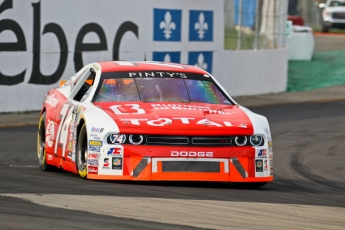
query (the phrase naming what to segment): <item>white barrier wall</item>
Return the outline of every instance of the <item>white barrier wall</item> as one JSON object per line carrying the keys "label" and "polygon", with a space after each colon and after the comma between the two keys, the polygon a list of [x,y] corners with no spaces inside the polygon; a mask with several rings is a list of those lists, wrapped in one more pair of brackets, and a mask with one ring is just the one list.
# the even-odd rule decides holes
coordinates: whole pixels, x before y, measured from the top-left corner
{"label": "white barrier wall", "polygon": [[254,95],[283,92],[286,90],[287,85],[288,51],[287,49],[276,49],[274,50],[267,50],[253,51],[249,50],[237,51],[227,51],[215,52],[213,70],[214,68],[213,74],[217,79],[229,93],[231,96]]}
{"label": "white barrier wall", "polygon": [[[255,70],[247,72],[238,67],[258,58],[273,56],[271,61],[284,60],[284,52],[267,54],[252,57],[250,52],[223,51],[224,35],[223,6],[223,0],[147,0],[143,1],[131,0],[103,0],[99,1],[89,0],[0,0],[0,112],[7,112],[37,110],[41,108],[42,100],[48,90],[57,86],[59,81],[70,77],[84,65],[91,62],[103,60],[143,60],[145,53],[148,60],[177,62],[200,66],[216,76],[224,85],[232,95],[242,95],[275,92],[278,88],[272,84],[270,88],[255,89],[243,87],[242,79],[251,80],[254,76],[253,72],[261,72],[271,83],[276,82],[275,78],[286,78],[286,69],[280,69],[276,72],[268,69],[273,65],[263,66],[255,65]],[[240,85],[228,84],[230,79]],[[268,63],[257,60],[264,65]],[[285,87],[277,87],[283,91]]]}

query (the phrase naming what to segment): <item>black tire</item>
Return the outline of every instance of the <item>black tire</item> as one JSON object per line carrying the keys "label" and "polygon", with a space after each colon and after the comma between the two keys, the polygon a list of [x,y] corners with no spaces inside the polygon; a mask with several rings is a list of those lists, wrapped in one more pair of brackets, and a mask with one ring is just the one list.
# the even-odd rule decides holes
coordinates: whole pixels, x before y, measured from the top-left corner
{"label": "black tire", "polygon": [[38,129],[37,148],[37,153],[39,165],[42,171],[49,171],[53,169],[53,166],[47,164],[46,159],[46,149],[45,145],[46,145],[45,141],[46,119],[45,113],[43,113],[40,118],[39,123]]}
{"label": "black tire", "polygon": [[79,176],[83,178],[87,178],[87,170],[88,150],[88,144],[86,128],[86,124],[84,123],[79,133],[77,142],[76,153],[76,166]]}
{"label": "black tire", "polygon": [[267,182],[246,182],[248,183],[244,182],[233,182],[234,187],[244,189],[253,189],[261,187],[267,184]]}

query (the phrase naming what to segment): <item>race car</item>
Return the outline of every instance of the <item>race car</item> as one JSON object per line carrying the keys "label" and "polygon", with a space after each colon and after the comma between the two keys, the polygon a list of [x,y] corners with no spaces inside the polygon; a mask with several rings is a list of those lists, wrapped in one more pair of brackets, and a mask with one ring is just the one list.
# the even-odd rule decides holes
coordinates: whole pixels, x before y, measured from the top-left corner
{"label": "race car", "polygon": [[212,75],[199,67],[181,64],[143,61],[109,61],[93,63],[85,66],[67,81],[61,81],[59,87],[50,90],[44,98],[39,120],[37,150],[40,168],[45,171],[57,167],[70,172],[78,174],[83,178],[102,180],[181,181],[206,181],[231,182],[243,185],[261,186],[273,180],[273,162],[272,139],[268,122],[265,117],[254,113],[235,102]]}

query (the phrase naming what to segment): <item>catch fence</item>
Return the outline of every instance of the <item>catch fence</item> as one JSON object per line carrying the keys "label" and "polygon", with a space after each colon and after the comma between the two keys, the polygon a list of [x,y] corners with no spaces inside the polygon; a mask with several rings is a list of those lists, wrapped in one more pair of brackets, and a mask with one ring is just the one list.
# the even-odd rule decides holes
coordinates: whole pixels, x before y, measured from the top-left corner
{"label": "catch fence", "polygon": [[224,48],[227,50],[248,50],[271,49],[276,49],[285,47],[286,27],[288,0],[224,0],[224,23],[225,29]]}

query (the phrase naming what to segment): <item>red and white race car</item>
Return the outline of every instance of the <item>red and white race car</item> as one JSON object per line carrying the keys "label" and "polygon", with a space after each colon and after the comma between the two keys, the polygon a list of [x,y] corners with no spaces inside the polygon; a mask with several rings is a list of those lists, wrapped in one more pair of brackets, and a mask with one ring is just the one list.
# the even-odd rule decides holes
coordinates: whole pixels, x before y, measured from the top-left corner
{"label": "red and white race car", "polygon": [[109,61],[88,64],[67,81],[61,82],[60,87],[50,90],[44,99],[40,118],[37,144],[39,164],[42,170],[47,170],[54,166],[78,174],[83,178],[111,180],[205,181],[243,182],[257,187],[273,180],[273,160],[272,141],[268,122],[266,118],[238,105],[225,91],[212,75],[198,67],[171,63],[147,62]]}

